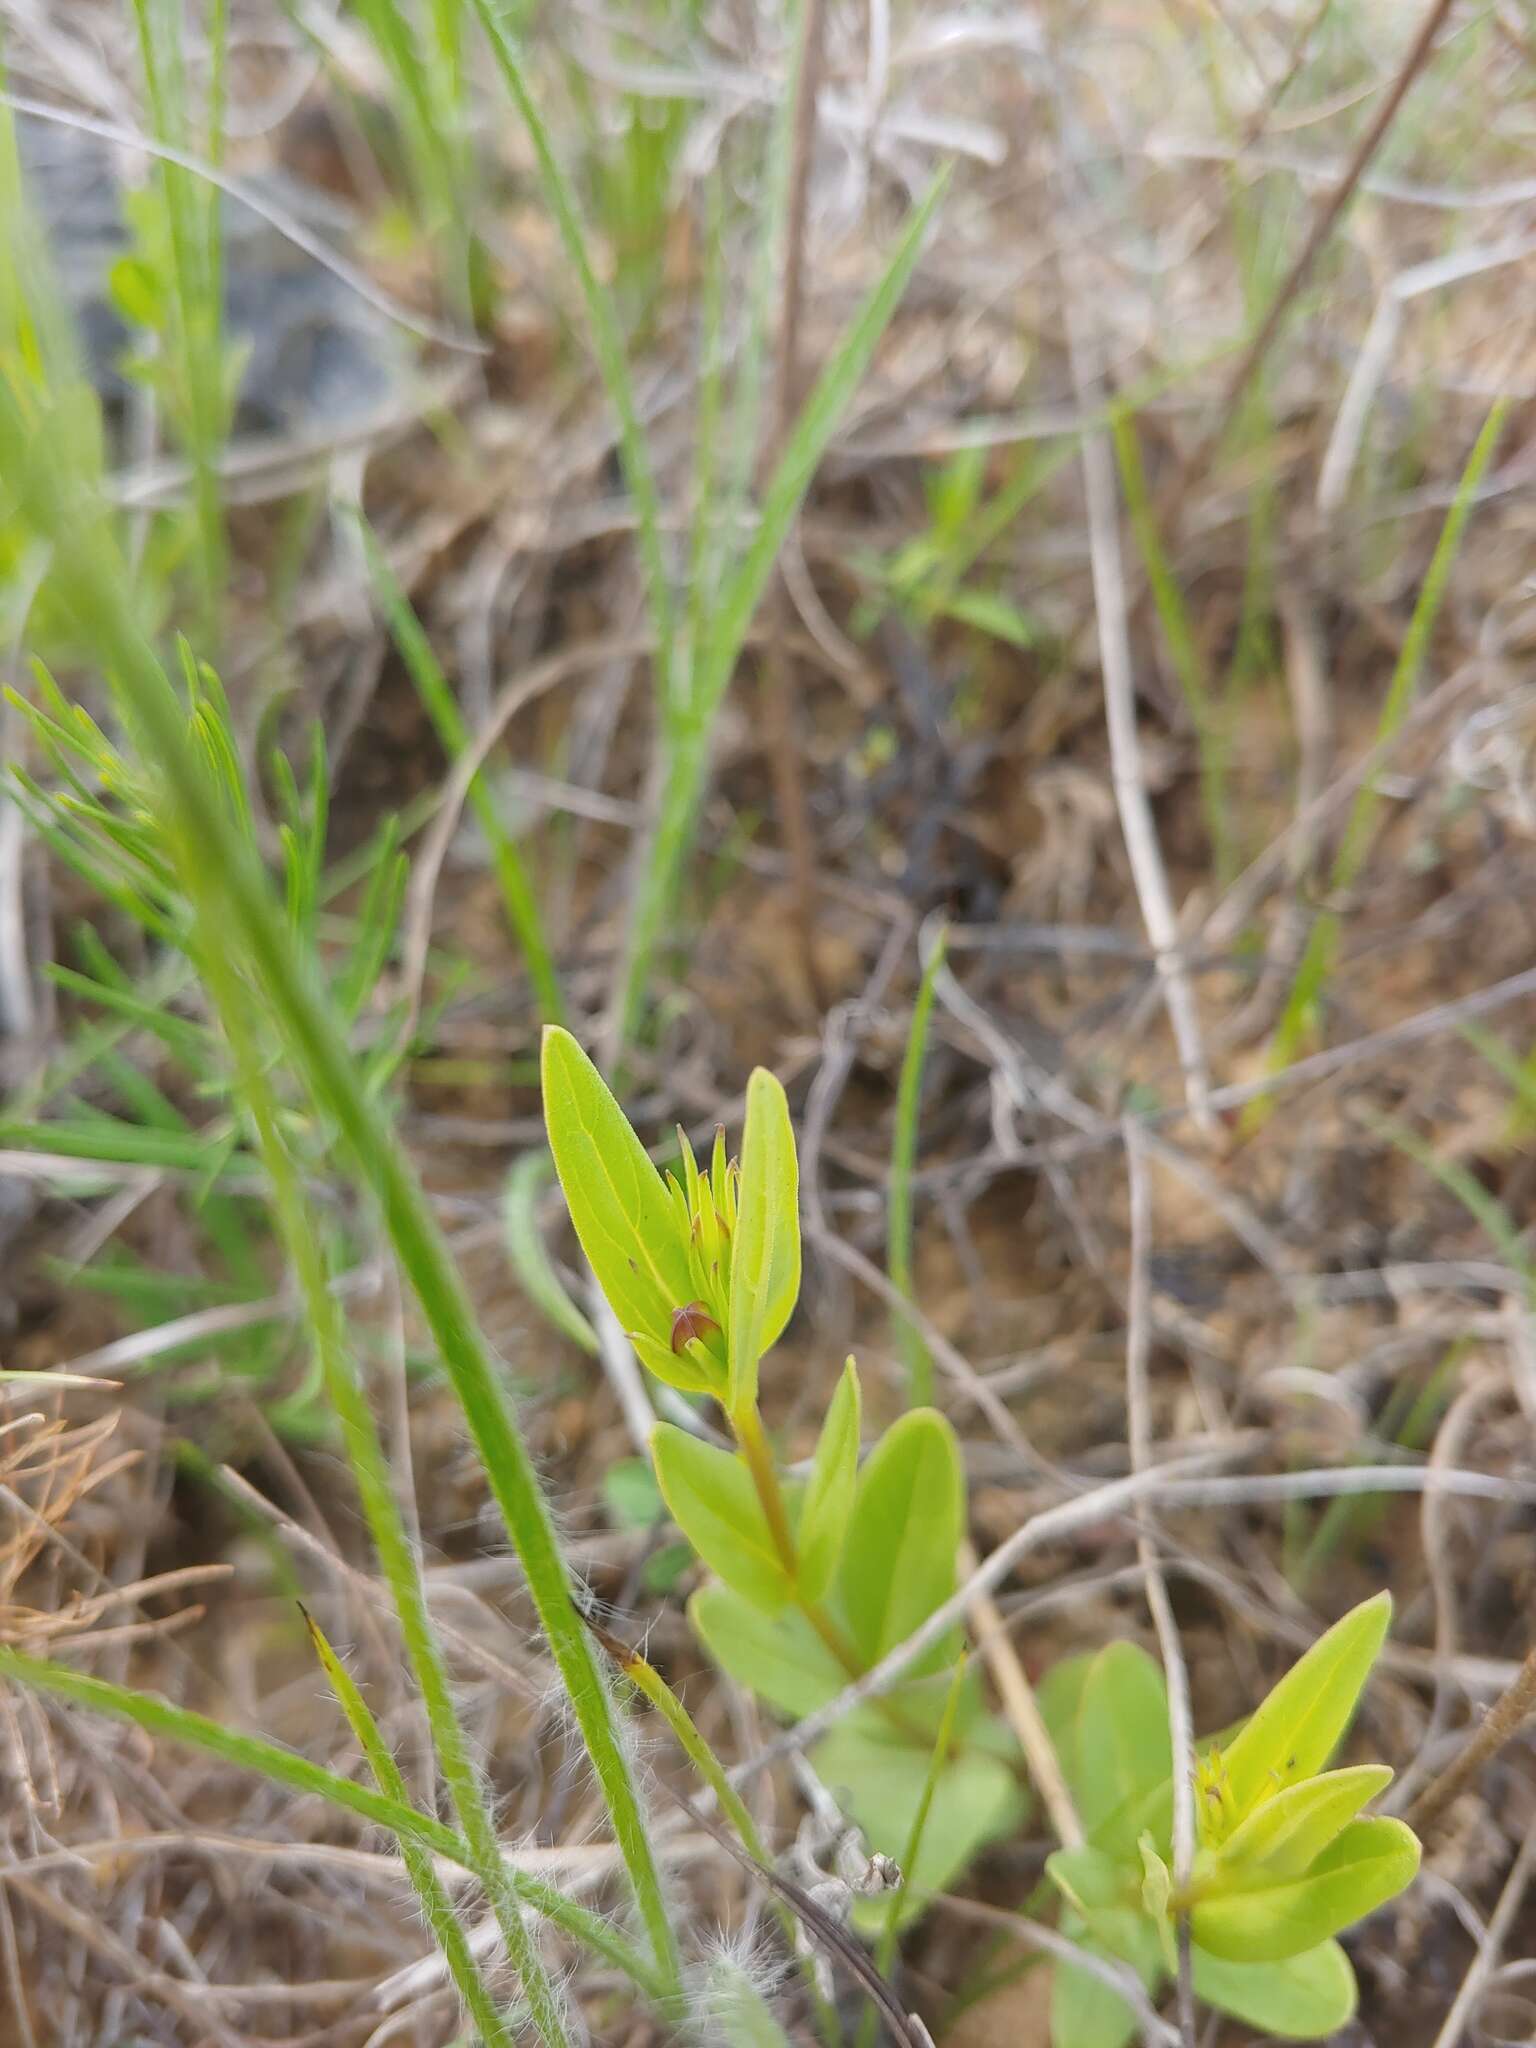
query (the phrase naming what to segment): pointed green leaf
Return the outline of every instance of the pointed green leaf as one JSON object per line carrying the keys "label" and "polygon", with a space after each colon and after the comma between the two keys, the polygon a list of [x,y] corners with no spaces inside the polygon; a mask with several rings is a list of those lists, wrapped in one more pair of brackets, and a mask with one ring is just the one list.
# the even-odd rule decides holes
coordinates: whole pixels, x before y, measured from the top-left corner
{"label": "pointed green leaf", "polygon": [[1028,614],[1002,593],[976,588],[958,590],[943,599],[939,609],[945,615],[1021,649],[1028,648],[1041,637],[1039,627]]}
{"label": "pointed green leaf", "polygon": [[[855,1646],[870,1665],[911,1632],[956,1589],[956,1556],[964,1525],[964,1482],[957,1442],[947,1421],[933,1409],[910,1410],[881,1439],[860,1473],[838,1580],[842,1608]],[[954,1658],[953,1640],[937,1644],[911,1667],[914,1676],[946,1665]]]}
{"label": "pointed green leaf", "polygon": [[819,1601],[831,1582],[852,1510],[857,1477],[861,1414],[860,1388],[854,1361],[850,1356],[828,1409],[801,1505],[797,1535],[800,1589],[806,1599]]}
{"label": "pointed green leaf", "polygon": [[1195,1904],[1190,1915],[1194,1943],[1217,1957],[1246,1962],[1280,1961],[1304,1952],[1368,1914],[1404,1889],[1417,1872],[1420,1852],[1416,1837],[1401,1821],[1374,1818],[1349,1824],[1304,1876],[1258,1888],[1222,1889]]}
{"label": "pointed green leaf", "polygon": [[1231,1884],[1244,1885],[1246,1871],[1263,1873],[1262,1881],[1303,1875],[1363,1806],[1389,1785],[1394,1774],[1387,1766],[1360,1766],[1326,1773],[1292,1786],[1263,1803],[1247,1818],[1216,1853],[1215,1861]]}
{"label": "pointed green leaf", "polygon": [[1081,1783],[1073,1788],[1083,1826],[1089,1838],[1122,1855],[1135,1856],[1138,1830],[1133,1826],[1132,1806],[1171,1776],[1172,1756],[1166,1688],[1162,1669],[1150,1655],[1133,1643],[1117,1642],[1107,1645],[1091,1662],[1083,1684],[1076,1715],[1076,1745]]}
{"label": "pointed green leaf", "polygon": [[741,1457],[706,1443],[675,1425],[660,1422],[649,1440],[658,1483],[672,1517],[707,1566],[724,1582],[769,1615],[787,1605],[793,1590],[747,1467]]}
{"label": "pointed green leaf", "polygon": [[1323,1768],[1346,1728],[1387,1631],[1392,1609],[1390,1594],[1384,1592],[1357,1607],[1326,1632],[1273,1689],[1225,1751],[1224,1762],[1232,1809],[1239,1819],[1245,1817],[1261,1794],[1312,1776]]}
{"label": "pointed green leaf", "polygon": [[691,1300],[687,1252],[666,1186],[599,1072],[568,1031],[548,1026],[543,1035],[541,1066],[545,1119],[551,1150],[576,1233],[593,1272],[623,1328],[670,1346],[673,1313]]}
{"label": "pointed green leaf", "polygon": [[1198,1948],[1193,1951],[1194,1988],[1200,1999],[1271,2036],[1286,2039],[1320,2039],[1344,2027],[1354,2015],[1358,1996],[1353,1970],[1345,1953],[1331,1940],[1278,1962],[1246,1963],[1217,1958]]}
{"label": "pointed green leaf", "polygon": [[799,1719],[822,1707],[844,1689],[849,1677],[798,1610],[787,1609],[770,1616],[724,1584],[710,1583],[693,1594],[688,1607],[690,1621],[712,1659],[730,1677],[790,1719]]}
{"label": "pointed green leaf", "polygon": [[801,1256],[798,1208],[798,1169],[794,1137],[783,1087],[772,1074],[758,1067],[748,1082],[736,1227],[731,1246],[728,1352],[730,1367],[728,1406],[738,1414],[756,1401],[758,1361],[779,1340],[799,1293]]}

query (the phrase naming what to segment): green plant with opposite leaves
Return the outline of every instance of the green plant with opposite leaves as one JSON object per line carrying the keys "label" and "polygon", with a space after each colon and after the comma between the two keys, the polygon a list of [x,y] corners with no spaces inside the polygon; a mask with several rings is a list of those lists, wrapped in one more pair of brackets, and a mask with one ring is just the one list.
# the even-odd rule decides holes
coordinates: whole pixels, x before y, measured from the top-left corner
{"label": "green plant with opposite leaves", "polygon": [[[857,1368],[848,1360],[829,1404],[808,1474],[786,1475],[771,1445],[758,1408],[758,1367],[787,1325],[801,1282],[796,1149],[783,1087],[763,1069],[750,1078],[740,1164],[728,1158],[723,1131],[704,1167],[680,1132],[680,1174],[660,1174],[591,1062],[565,1030],[547,1029],[542,1056],[546,1121],[557,1170],[586,1259],[643,1363],[669,1387],[716,1402],[735,1442],[730,1450],[663,1421],[650,1439],[657,1480],[671,1516],[713,1575],[688,1609],[697,1632],[720,1668],[790,1718],[816,1711],[868,1670],[954,1593],[965,1522],[965,1481],[952,1428],[934,1409],[914,1408],[889,1428],[860,1466],[861,1400]],[[964,1638],[958,1628],[937,1642],[889,1693],[856,1708],[816,1745],[811,1760],[877,1850],[901,1862],[918,1834],[903,1910],[945,1885],[985,1841],[1018,1825],[1025,1810],[1015,1745],[1006,1727],[986,1712],[978,1677],[967,1673],[944,1743],[925,1825],[915,1828]],[[871,1929],[883,1923],[886,1906],[871,1900],[854,1909]]]}
{"label": "green plant with opposite leaves", "polygon": [[[761,1069],[749,1081],[740,1165],[728,1157],[723,1130],[703,1168],[680,1130],[680,1172],[660,1173],[593,1065],[566,1030],[544,1033],[543,1084],[549,1140],[574,1227],[595,1276],[645,1366],[684,1397],[714,1401],[730,1428],[734,1450],[662,1421],[650,1444],[665,1506],[714,1577],[689,1602],[694,1626],[718,1666],[787,1717],[814,1713],[901,1642],[955,1591],[966,1495],[955,1435],[937,1411],[916,1407],[894,1422],[860,1464],[861,1388],[850,1358],[832,1396],[808,1472],[791,1478],[777,1460],[758,1410],[759,1364],[786,1328],[801,1280],[795,1144],[783,1088]],[[1180,1923],[1188,1921],[1195,1991],[1211,2005],[1280,2037],[1315,2038],[1340,2027],[1355,2008],[1355,1977],[1335,1935],[1400,1892],[1417,1871],[1418,1841],[1399,1820],[1358,1817],[1392,1776],[1384,1766],[1324,1769],[1346,1728],[1387,1630],[1391,1601],[1385,1593],[1355,1609],[1319,1640],[1230,1738],[1200,1745],[1195,1761],[1196,1850],[1182,1883],[1174,1875],[1174,1764],[1165,1681],[1155,1661],[1129,1642],[1057,1664],[1042,1683],[1039,1703],[1086,1837],[1048,1862],[1063,1930],[1091,1957],[1132,1969],[1150,1993],[1177,1972]],[[910,1861],[902,1912],[913,1913],[990,1839],[1020,1824],[1026,1810],[1013,1737],[987,1710],[974,1670],[945,1709],[964,1643],[958,1630],[934,1645],[887,1695],[861,1703],[814,1747],[813,1762],[879,1852]],[[1103,1976],[1057,1962],[1051,1996],[1054,2048],[1120,2048],[1136,2030],[1136,2014]],[[854,1910],[873,1933],[886,1909],[868,1901]],[[647,1666],[646,1691],[670,1698]]]}
{"label": "green plant with opposite leaves", "polygon": [[[1055,1852],[1046,1868],[1065,1902],[1062,1928],[1094,1954],[1131,1965],[1150,1992],[1177,1969],[1178,1922],[1188,1919],[1195,1992],[1208,2003],[1277,2037],[1314,2039],[1337,2030],[1355,2011],[1356,1990],[1352,1967],[1334,1936],[1400,1893],[1417,1871],[1420,1845],[1398,1819],[1358,1817],[1393,1776],[1385,1765],[1324,1769],[1347,1726],[1387,1631],[1392,1603],[1385,1592],[1353,1609],[1311,1648],[1228,1739],[1200,1744],[1195,1762],[1196,1851],[1184,1885],[1174,1879],[1172,1747],[1164,1675],[1147,1653],[1124,1641],[1057,1665],[1041,1684],[1040,1703],[1086,1834],[1085,1844]],[[1054,2048],[1120,2048],[1137,2030],[1131,2007],[1100,1979],[1069,1965],[1056,1967],[1050,2020]]]}

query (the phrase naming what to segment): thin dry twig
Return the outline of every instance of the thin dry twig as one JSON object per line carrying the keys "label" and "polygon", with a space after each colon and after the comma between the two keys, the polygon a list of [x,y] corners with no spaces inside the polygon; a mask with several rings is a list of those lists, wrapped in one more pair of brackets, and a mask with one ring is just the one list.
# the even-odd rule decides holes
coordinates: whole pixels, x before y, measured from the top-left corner
{"label": "thin dry twig", "polygon": [[[1450,1530],[1447,1525],[1450,1496],[1432,1489],[1424,1494],[1420,1514],[1421,1540],[1430,1579],[1435,1618],[1434,1655],[1436,1673],[1429,1720],[1414,1760],[1393,1788],[1393,1808],[1400,1809],[1409,1803],[1449,1712],[1451,1692],[1450,1671],[1459,1648],[1456,1574],[1450,1550]],[[1483,1411],[1504,1392],[1501,1381],[1490,1377],[1463,1387],[1446,1412],[1429,1451],[1430,1467],[1443,1470],[1461,1463],[1466,1442]]]}
{"label": "thin dry twig", "polygon": [[1532,1876],[1536,1874],[1536,1829],[1526,1833],[1477,1951],[1432,2048],[1455,2048],[1473,2015],[1522,1904]]}
{"label": "thin dry twig", "polygon": [[[1062,1847],[1080,1847],[1086,1838],[1051,1738],[1002,1616],[989,1591],[980,1590],[971,1598],[970,1609],[975,1639],[991,1671],[1007,1717],[1014,1730]],[[976,1574],[977,1555],[967,1542],[960,1551],[959,1568],[967,1580]]]}
{"label": "thin dry twig", "polygon": [[1470,1735],[1456,1758],[1421,1792],[1409,1808],[1405,1819],[1421,1835],[1431,1828],[1478,1772],[1536,1715],[1536,1647],[1532,1647],[1514,1679]]}
{"label": "thin dry twig", "polygon": [[[1175,1040],[1190,1112],[1201,1130],[1213,1130],[1208,1072],[1193,989],[1181,955],[1178,925],[1148,794],[1140,746],[1116,485],[1107,435],[1099,428],[1083,435],[1080,457],[1089,530],[1090,560],[1113,790],[1133,880]],[[1096,395],[1097,375],[1077,291],[1068,281],[1066,313],[1073,382],[1077,401],[1085,413]]]}
{"label": "thin dry twig", "polygon": [[[1180,1892],[1188,1884],[1196,1848],[1193,1769],[1195,1751],[1188,1671],[1149,1513],[1144,1502],[1135,1512],[1137,1557],[1145,1572],[1145,1590],[1163,1662],[1167,1692],[1173,1776],[1173,1877]],[[1130,1267],[1127,1300],[1126,1378],[1128,1448],[1133,1474],[1149,1469],[1153,1440],[1148,1370],[1151,1341],[1151,1195],[1144,1137],[1134,1119],[1126,1118],[1124,1128],[1129,1191]],[[1186,2048],[1194,2048],[1195,2014],[1188,1916],[1179,1921],[1178,1993],[1180,2029]]]}
{"label": "thin dry twig", "polygon": [[827,1227],[812,1224],[803,1233],[824,1254],[870,1289],[896,1314],[904,1318],[921,1335],[941,1369],[963,1390],[996,1430],[1001,1439],[1031,1473],[1057,1478],[1056,1471],[1035,1451],[998,1395],[916,1304],[908,1299],[871,1260]]}
{"label": "thin dry twig", "polygon": [[[314,1559],[383,1618],[393,1617],[393,1609],[389,1589],[382,1581],[350,1564],[330,1545],[284,1512],[231,1466],[219,1468],[223,1485],[295,1548]],[[447,1647],[509,1694],[537,1707],[546,1697],[547,1669],[539,1666],[532,1677],[496,1655],[472,1635],[434,1613],[433,1622]],[[430,1595],[434,1581],[428,1573],[427,1584]]]}
{"label": "thin dry twig", "polygon": [[1335,187],[1316,216],[1304,244],[1274,296],[1267,313],[1229,379],[1217,408],[1217,423],[1194,467],[1224,443],[1251,379],[1269,352],[1288,312],[1305,285],[1316,262],[1366,170],[1382,144],[1453,6],[1455,0],[1432,0],[1400,68]]}
{"label": "thin dry twig", "polygon": [[1167,1484],[1169,1473],[1204,1469],[1237,1453],[1241,1439],[1228,1449],[1195,1453],[1145,1473],[1129,1475],[1035,1514],[978,1564],[951,1597],[940,1605],[911,1635],[892,1648],[873,1668],[756,1755],[737,1766],[731,1776],[747,1776],[780,1756],[808,1748],[855,1707],[889,1689],[914,1660],[963,1621],[977,1594],[989,1592],[1002,1583],[1024,1554],[1120,1515]]}
{"label": "thin dry twig", "polygon": [[887,1691],[918,1657],[963,1620],[977,1592],[995,1589],[1028,1553],[1135,1511],[1141,1504],[1198,1507],[1282,1502],[1386,1491],[1419,1492],[1433,1486],[1472,1497],[1536,1503],[1536,1482],[1498,1478],[1485,1473],[1384,1466],[1306,1469],[1287,1473],[1224,1478],[1191,1476],[1242,1456],[1267,1439],[1267,1432],[1236,1435],[1220,1446],[1191,1453],[1107,1483],[1038,1512],[991,1552],[951,1597],[859,1679],[731,1773],[742,1779],[795,1750],[807,1748],[860,1704]]}

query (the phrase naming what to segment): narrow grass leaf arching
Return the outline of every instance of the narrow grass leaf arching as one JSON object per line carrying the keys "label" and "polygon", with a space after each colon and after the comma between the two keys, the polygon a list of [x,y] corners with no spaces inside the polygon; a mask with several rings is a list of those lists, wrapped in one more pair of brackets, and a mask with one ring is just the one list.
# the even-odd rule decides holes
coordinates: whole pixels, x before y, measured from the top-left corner
{"label": "narrow grass leaf arching", "polygon": [[[400,1838],[400,1851],[425,1915],[469,2017],[479,2033],[482,2048],[513,2048],[508,2023],[490,1992],[452,1902],[425,1848],[409,1838]],[[315,1621],[306,1613],[311,1640],[334,1694],[383,1794],[405,1806],[410,1803],[402,1774],[363,1695]]]}
{"label": "narrow grass leaf arching", "polygon": [[[305,1798],[316,1799],[381,1828],[398,1840],[410,1840],[473,1876],[476,1862],[465,1839],[441,1822],[370,1787],[326,1769],[298,1753],[146,1693],[77,1672],[61,1664],[33,1658],[0,1643],[0,1678],[131,1724],[158,1738],[180,1743],[265,1778]],[[612,1965],[651,1999],[663,1996],[666,1988],[651,1963],[609,1921],[508,1863],[508,1881],[528,1907]]]}

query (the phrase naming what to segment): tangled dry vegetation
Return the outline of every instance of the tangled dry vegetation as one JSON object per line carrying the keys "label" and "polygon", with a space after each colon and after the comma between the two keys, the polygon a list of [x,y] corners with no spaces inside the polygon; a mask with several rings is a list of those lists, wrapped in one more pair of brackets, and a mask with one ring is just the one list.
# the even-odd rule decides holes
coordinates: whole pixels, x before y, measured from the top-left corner
{"label": "tangled dry vegetation", "polygon": [[[1416,59],[1420,10],[1392,5],[826,7],[818,126],[805,151],[802,305],[764,376],[805,384],[940,162],[956,166],[913,282],[822,468],[720,718],[683,912],[655,975],[656,1032],[632,1054],[631,1113],[646,1133],[732,1124],[754,1061],[784,1078],[800,1132],[808,1277],[769,1419],[799,1447],[852,1347],[874,1405],[899,1406],[904,1342],[884,1256],[897,1081],[925,949],[946,923],[917,1134],[915,1301],[972,1480],[972,1544],[985,1556],[1041,1509],[1146,1460],[1181,1462],[1152,1512],[1201,1726],[1221,1726],[1348,1603],[1389,1585],[1399,1615],[1367,1715],[1404,1811],[1457,1753],[1533,1647],[1536,1361],[1531,1238],[1536,810],[1531,103],[1536,21],[1518,1],[1441,7]],[[626,1521],[606,1476],[639,1448],[635,1383],[554,1334],[513,1277],[501,1215],[508,1164],[540,1144],[536,1013],[479,836],[438,807],[449,771],[380,615],[346,506],[361,501],[492,759],[498,801],[532,855],[576,1019],[601,1025],[625,943],[634,846],[658,786],[632,517],[599,384],[569,336],[577,300],[506,114],[481,108],[493,298],[485,355],[402,329],[440,324],[423,247],[388,234],[390,80],[349,16],[237,7],[232,162],[347,258],[319,273],[274,230],[243,244],[253,322],[319,275],[222,465],[233,561],[225,675],[244,737],[325,725],[337,860],[401,810],[416,859],[388,993],[417,1009],[402,1124],[509,1373],[577,1566],[734,1762],[770,1736],[689,1636],[667,1530]],[[156,1690],[360,1775],[352,1737],[319,1682],[295,1602],[347,1648],[415,1797],[431,1803],[417,1710],[283,1283],[258,1247],[259,1286],[231,1291],[187,1171],[0,1153],[6,1367],[105,1384],[18,1380],[0,1391],[0,1632],[6,1641]],[[5,1695],[0,2040],[8,2044],[446,2044],[458,2011],[390,1846],[318,1805],[46,1700]],[[360,1212],[349,1300],[464,1708],[522,1863],[599,1898],[615,1867],[512,1561],[485,1542],[485,1487],[373,1224]],[[559,121],[579,80],[600,105],[686,108],[638,386],[671,520],[687,502],[706,210],[733,137],[778,100],[787,49],[768,9],[547,11],[536,45]],[[1361,2043],[1523,2042],[1536,2028],[1533,1757],[1520,1732],[1435,1817],[1419,1885],[1357,1935]],[[85,1021],[47,971],[80,917],[113,924],[7,809],[0,833],[7,1116],[166,1090],[195,1131],[201,1110],[154,1036],[131,1030],[106,1068],[58,1079]],[[1005,1920],[1039,1876],[1040,1820],[907,1938],[905,1997],[952,2048],[1044,2041],[1040,1988]],[[1153,1646],[1136,1523],[1114,1515],[1022,1558],[997,1600],[1026,1672],[1120,1634]],[[11,90],[136,133],[130,23],[86,4],[5,7]],[[676,1909],[693,1930],[772,1951],[761,1898],[667,1790],[690,1779],[652,1722],[638,1725]],[[1409,623],[1495,398],[1507,399],[1424,647]],[[128,395],[116,483],[146,510],[179,491],[177,465]],[[639,2048],[657,2035],[589,1963],[570,1985],[594,2039]],[[753,1781],[763,1832],[790,1843],[805,1791],[784,1765]],[[1337,936],[1304,1031],[1288,1034],[1292,987],[1320,918]],[[90,146],[132,183],[133,151],[45,122],[58,163]],[[1149,1388],[1147,1445],[1127,1428],[1127,1347]],[[574,1260],[552,1195],[538,1213],[561,1260]],[[152,1285],[91,1285],[103,1263]]]}

